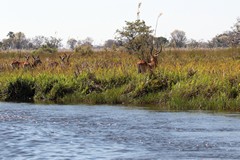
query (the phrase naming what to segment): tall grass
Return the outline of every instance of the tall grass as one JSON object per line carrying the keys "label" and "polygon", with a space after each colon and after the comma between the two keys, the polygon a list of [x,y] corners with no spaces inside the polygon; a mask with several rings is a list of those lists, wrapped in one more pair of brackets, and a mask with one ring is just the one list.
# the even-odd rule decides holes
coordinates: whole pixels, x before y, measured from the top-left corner
{"label": "tall grass", "polygon": [[[159,57],[159,66],[155,69],[154,74],[138,74],[136,64],[138,60],[135,56],[127,53],[106,51],[102,52],[94,52],[90,54],[84,55],[76,53],[66,52],[66,54],[72,54],[70,60],[70,64],[61,63],[59,56],[65,53],[45,53],[39,54],[43,64],[35,68],[25,69],[12,69],[10,65],[13,60],[16,59],[24,61],[23,56],[27,53],[7,52],[0,52],[0,99],[3,101],[24,101],[43,102],[66,103],[116,104],[143,105],[153,105],[161,109],[187,110],[192,109],[199,110],[234,111],[240,111],[240,48],[233,49],[216,49],[208,50],[204,49],[192,50],[165,50]],[[58,62],[59,66],[53,67],[48,65],[52,62]]]}

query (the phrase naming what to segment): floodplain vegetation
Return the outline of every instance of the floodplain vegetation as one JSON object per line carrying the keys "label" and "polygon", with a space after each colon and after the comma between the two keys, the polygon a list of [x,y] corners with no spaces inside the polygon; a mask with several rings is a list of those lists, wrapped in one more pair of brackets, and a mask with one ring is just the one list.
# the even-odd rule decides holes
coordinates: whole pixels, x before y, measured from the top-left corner
{"label": "floodplain vegetation", "polygon": [[[137,67],[138,57],[128,53],[117,51],[99,51],[84,55],[72,52],[43,53],[39,54],[21,51],[16,52],[12,51],[4,51],[0,52],[0,101],[23,102],[46,103],[73,104],[106,104],[145,105],[154,106],[155,109],[166,110],[204,110],[237,112],[240,111],[240,48],[230,48],[228,49],[164,49],[158,58],[158,65],[153,72],[149,72],[138,74]],[[41,63],[34,65],[34,58],[40,58]],[[12,64],[17,61],[22,63],[18,66],[13,67]],[[27,66],[21,64],[28,62]]]}

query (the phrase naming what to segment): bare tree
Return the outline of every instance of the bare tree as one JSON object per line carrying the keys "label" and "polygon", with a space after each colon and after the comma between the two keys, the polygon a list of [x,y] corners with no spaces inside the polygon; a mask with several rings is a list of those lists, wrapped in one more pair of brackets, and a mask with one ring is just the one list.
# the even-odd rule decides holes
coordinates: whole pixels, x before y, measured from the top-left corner
{"label": "bare tree", "polygon": [[88,37],[82,41],[82,45],[85,45],[92,46],[93,41],[95,41],[90,37]]}
{"label": "bare tree", "polygon": [[8,37],[8,39],[3,39],[2,42],[2,49],[5,50],[10,49],[12,45],[12,39],[11,41]]}
{"label": "bare tree", "polygon": [[108,48],[112,48],[114,46],[118,46],[119,45],[117,41],[115,40],[110,39],[106,41],[105,40],[104,47]]}
{"label": "bare tree", "polygon": [[178,30],[174,30],[171,34],[171,45],[178,48],[181,48],[186,46],[186,43],[187,39],[184,31]]}
{"label": "bare tree", "polygon": [[231,40],[232,46],[236,46],[240,45],[240,18],[238,18],[236,23],[235,24],[232,28],[233,30],[233,34],[231,38]]}
{"label": "bare tree", "polygon": [[3,42],[0,41],[0,48],[1,50],[3,46]]}
{"label": "bare tree", "polygon": [[16,49],[20,49],[27,48],[28,40],[26,38],[25,34],[22,32],[18,32],[13,35],[15,35],[13,40],[14,48]]}
{"label": "bare tree", "polygon": [[73,38],[72,38],[68,40],[67,43],[70,48],[70,49],[74,50],[75,47],[77,43],[77,40]]}
{"label": "bare tree", "polygon": [[62,46],[62,42],[61,44],[62,39],[50,36],[52,37],[48,38],[45,38],[45,42],[47,47],[56,49]]}
{"label": "bare tree", "polygon": [[199,47],[199,43],[195,40],[194,39],[190,39],[187,43],[187,47],[190,48],[198,48]]}
{"label": "bare tree", "polygon": [[36,37],[32,38],[31,42],[33,46],[34,49],[37,49],[41,47],[45,42],[46,37],[42,36],[34,36]]}
{"label": "bare tree", "polygon": [[6,40],[5,41],[5,47],[8,49],[13,48],[13,40],[15,36],[14,32],[10,31],[7,35],[7,37],[10,37]]}

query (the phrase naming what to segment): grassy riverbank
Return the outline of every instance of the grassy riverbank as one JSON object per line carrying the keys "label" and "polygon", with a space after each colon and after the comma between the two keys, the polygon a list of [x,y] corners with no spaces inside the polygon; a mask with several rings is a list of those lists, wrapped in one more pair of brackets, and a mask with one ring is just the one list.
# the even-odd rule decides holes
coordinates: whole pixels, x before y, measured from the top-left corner
{"label": "grassy riverbank", "polygon": [[[90,55],[81,56],[83,55],[73,53],[70,59],[70,64],[61,64],[58,56],[64,53],[48,54],[41,54],[40,57],[43,63],[42,65],[35,68],[27,69],[12,69],[10,63],[19,57],[19,53],[10,52],[8,53],[4,52],[0,53],[0,97],[1,101],[19,101],[42,102],[64,103],[111,104],[142,105],[154,105],[160,108],[178,110],[199,110],[232,111],[240,111],[240,49],[217,49],[215,50],[167,50],[162,53],[159,58],[159,65],[155,70],[153,75],[148,74],[137,74],[136,62],[138,61],[137,57],[125,53],[117,52],[96,52]],[[60,64],[56,67],[50,67],[48,64],[55,61]],[[21,53],[22,57],[26,53]]]}

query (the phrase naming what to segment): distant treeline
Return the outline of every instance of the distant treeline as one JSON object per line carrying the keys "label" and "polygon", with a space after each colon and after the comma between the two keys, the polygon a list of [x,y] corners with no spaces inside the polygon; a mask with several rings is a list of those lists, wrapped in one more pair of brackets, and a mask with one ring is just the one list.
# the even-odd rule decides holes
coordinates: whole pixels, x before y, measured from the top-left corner
{"label": "distant treeline", "polygon": [[[223,33],[217,35],[208,41],[201,41],[203,40],[198,41],[193,39],[187,39],[185,32],[180,30],[174,30],[171,34],[171,38],[161,37],[156,37],[165,47],[184,48],[219,48],[219,47],[223,48],[232,47],[236,46],[240,44],[240,18],[238,18],[237,21],[230,30]],[[23,32],[14,32],[10,31],[9,33],[6,33],[6,38],[0,39],[0,49],[3,50],[22,49],[29,50],[33,50],[41,48],[48,48],[56,50],[63,47],[64,45],[61,38],[54,37],[36,36],[33,38],[27,38]],[[88,37],[83,40],[79,40],[72,38],[68,40],[66,45],[68,49],[74,49],[80,46],[88,46],[93,47],[93,38]],[[121,47],[124,42],[117,39],[110,39],[105,41],[104,45],[97,46],[100,48],[114,48]]]}

